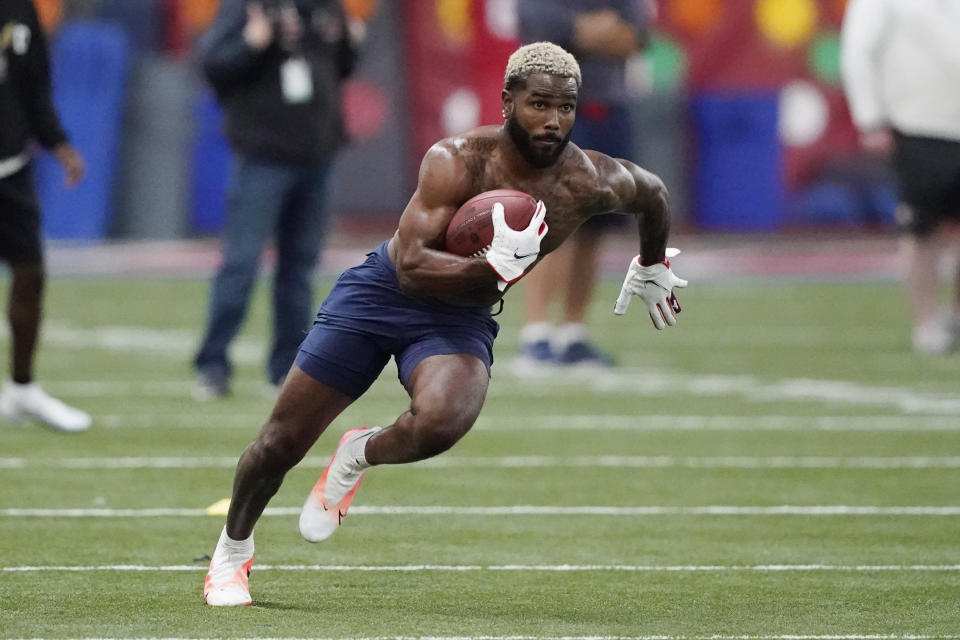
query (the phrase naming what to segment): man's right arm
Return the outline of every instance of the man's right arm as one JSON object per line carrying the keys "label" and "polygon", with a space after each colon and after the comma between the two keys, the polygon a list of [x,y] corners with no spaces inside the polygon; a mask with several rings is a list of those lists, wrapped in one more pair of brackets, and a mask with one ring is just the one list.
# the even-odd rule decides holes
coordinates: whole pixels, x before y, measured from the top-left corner
{"label": "man's right arm", "polygon": [[263,62],[263,49],[250,44],[244,34],[248,19],[247,0],[223,0],[215,20],[208,31],[201,38],[199,44],[199,55],[205,75],[219,94],[227,93],[236,85],[245,83],[250,76],[258,70]]}
{"label": "man's right arm", "polygon": [[517,16],[519,37],[525,43],[530,43],[538,41],[549,41],[567,49],[573,49],[574,24],[578,12],[566,4],[555,0],[517,0]]}
{"label": "man's right arm", "polygon": [[544,40],[554,42],[579,56],[588,55],[625,58],[646,45],[646,21],[640,11],[634,4],[634,0],[625,0],[621,4],[611,3],[610,8],[591,11],[577,10],[566,3],[555,0],[519,0],[517,4],[518,28],[521,40],[526,43]]}
{"label": "man's right arm", "polygon": [[461,257],[444,250],[445,235],[448,224],[459,207],[472,196],[470,180],[463,159],[444,143],[438,143],[427,152],[421,166],[417,189],[400,218],[399,227],[393,242],[398,281],[402,290],[411,295],[434,298],[459,306],[482,306],[494,304],[502,295],[497,287],[498,277],[483,257]]}
{"label": "man's right arm", "polygon": [[879,68],[880,51],[890,16],[888,2],[872,0],[851,0],[845,14],[841,34],[841,64],[845,91],[853,119],[858,129],[869,138],[873,133],[885,131],[889,125],[881,92],[881,72]]}

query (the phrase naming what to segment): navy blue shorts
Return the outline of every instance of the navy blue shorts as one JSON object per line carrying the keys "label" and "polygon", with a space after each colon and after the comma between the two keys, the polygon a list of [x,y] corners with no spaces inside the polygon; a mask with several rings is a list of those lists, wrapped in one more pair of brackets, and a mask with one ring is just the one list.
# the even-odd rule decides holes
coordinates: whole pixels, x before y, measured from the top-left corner
{"label": "navy blue shorts", "polygon": [[396,358],[399,380],[405,385],[415,367],[423,360],[431,355],[465,353],[479,358],[490,371],[493,361],[493,343],[499,329],[489,307],[462,308],[404,294],[399,288],[395,267],[390,260],[385,242],[367,256],[365,262],[344,272],[322,304],[312,329],[301,345],[295,363],[313,378],[353,398],[361,396],[380,374],[392,354]]}

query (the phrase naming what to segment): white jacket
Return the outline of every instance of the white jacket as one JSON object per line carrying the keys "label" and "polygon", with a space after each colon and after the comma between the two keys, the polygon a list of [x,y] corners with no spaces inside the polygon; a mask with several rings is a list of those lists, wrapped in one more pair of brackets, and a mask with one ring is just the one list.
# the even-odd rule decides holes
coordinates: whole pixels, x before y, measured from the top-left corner
{"label": "white jacket", "polygon": [[867,131],[884,127],[892,127],[906,134],[960,140],[960,0],[849,0],[842,27],[842,68],[844,85],[854,122],[860,130]]}

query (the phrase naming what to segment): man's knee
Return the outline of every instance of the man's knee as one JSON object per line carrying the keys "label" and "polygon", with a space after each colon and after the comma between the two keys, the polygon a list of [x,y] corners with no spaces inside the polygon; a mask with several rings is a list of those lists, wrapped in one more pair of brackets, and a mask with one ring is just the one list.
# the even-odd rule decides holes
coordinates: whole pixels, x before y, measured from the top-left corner
{"label": "man's knee", "polygon": [[260,466],[274,472],[285,472],[292,468],[301,461],[309,447],[291,435],[278,421],[271,419],[264,427],[257,439],[250,447],[250,454],[254,456]]}
{"label": "man's knee", "polygon": [[424,409],[411,409],[415,420],[415,429],[418,436],[420,452],[424,457],[431,457],[447,451],[467,433],[476,420],[476,414],[472,412],[453,411],[450,407],[432,407]]}

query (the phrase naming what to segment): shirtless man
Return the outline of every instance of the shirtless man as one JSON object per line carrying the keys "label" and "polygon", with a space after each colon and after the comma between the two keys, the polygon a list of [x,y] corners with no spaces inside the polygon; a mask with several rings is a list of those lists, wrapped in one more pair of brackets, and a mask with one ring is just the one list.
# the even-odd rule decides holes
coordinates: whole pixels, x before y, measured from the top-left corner
{"label": "shirtless man", "polygon": [[[490,310],[510,286],[593,215],[614,211],[633,211],[639,218],[641,252],[631,262],[614,312],[624,313],[633,293],[642,296],[656,329],[675,324],[679,307],[672,289],[687,285],[670,270],[666,246],[670,220],[666,189],[657,177],[631,163],[568,144],[576,110],[581,71],[572,55],[551,43],[536,43],[519,48],[509,59],[501,96],[505,125],[481,127],[435,144],[423,158],[417,189],[403,213],[394,237],[369,254],[365,263],[344,272],[322,305],[313,329],[303,343],[269,419],[238,462],[230,509],[205,581],[204,598],[212,606],[250,605],[248,577],[253,558],[253,527],[285,476],[304,456],[328,425],[373,383],[392,354],[397,362],[398,374],[411,399],[410,407],[387,427],[351,429],[344,434],[334,456],[306,500],[300,518],[300,533],[311,542],[323,541],[339,527],[365,471],[371,466],[415,462],[447,451],[471,428],[480,412],[489,382],[493,342],[498,329]],[[443,251],[445,231],[457,208],[478,193],[505,188],[525,191],[542,202],[527,229],[514,231],[503,222],[502,207],[494,207],[494,241],[483,257],[461,257]]]}

